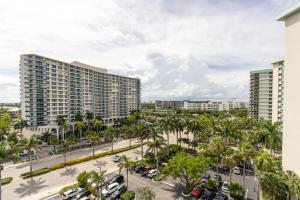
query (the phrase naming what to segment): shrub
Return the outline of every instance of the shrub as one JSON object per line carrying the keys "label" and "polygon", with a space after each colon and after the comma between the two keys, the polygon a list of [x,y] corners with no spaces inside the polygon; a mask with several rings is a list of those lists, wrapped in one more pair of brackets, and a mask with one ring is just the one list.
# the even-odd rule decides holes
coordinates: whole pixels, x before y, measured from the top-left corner
{"label": "shrub", "polygon": [[58,163],[60,164],[54,164],[48,167],[50,170],[55,170],[60,169],[64,167],[64,164],[62,163]]}
{"label": "shrub", "polygon": [[168,175],[168,174],[161,173],[159,174],[158,175],[154,177],[154,181],[161,181],[165,179]]}
{"label": "shrub", "polygon": [[128,191],[124,193],[120,196],[121,200],[131,200],[135,199],[135,192],[131,191]]}
{"label": "shrub", "polygon": [[244,198],[245,191],[244,188],[238,183],[234,182],[230,184],[229,188],[230,192],[230,196],[236,200],[243,200]]}
{"label": "shrub", "polygon": [[59,192],[60,196],[61,195],[65,192],[71,189],[76,188],[79,186],[76,184],[72,185],[71,185],[63,187]]}
{"label": "shrub", "polygon": [[86,187],[88,178],[90,177],[88,172],[84,171],[80,173],[77,177],[78,186],[81,187],[85,188]]}
{"label": "shrub", "polygon": [[47,173],[51,171],[49,168],[40,168],[42,169],[33,170],[32,173],[28,172],[21,174],[22,178],[25,179],[36,176]]}
{"label": "shrub", "polygon": [[207,188],[210,190],[214,190],[213,191],[217,190],[217,182],[215,180],[209,179],[207,184]]}
{"label": "shrub", "polygon": [[11,181],[12,183],[13,178],[11,177],[6,177],[2,179],[1,180],[1,185],[5,185],[10,183]]}

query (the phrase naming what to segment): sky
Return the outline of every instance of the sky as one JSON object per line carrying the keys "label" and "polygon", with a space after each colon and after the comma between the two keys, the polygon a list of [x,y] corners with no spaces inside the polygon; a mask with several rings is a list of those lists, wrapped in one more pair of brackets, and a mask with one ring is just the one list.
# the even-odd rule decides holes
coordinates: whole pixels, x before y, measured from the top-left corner
{"label": "sky", "polygon": [[106,68],[112,73],[129,76],[140,77],[142,81],[142,101],[153,101],[157,99],[169,100],[174,99],[229,99],[234,98],[248,100],[249,96],[249,71],[259,69],[270,68],[272,62],[283,58],[284,36],[284,24],[275,20],[280,13],[300,0],[104,0],[9,0],[0,0],[0,102],[20,102],[19,85],[19,55],[26,53],[35,53],[67,62],[78,61],[91,65]]}

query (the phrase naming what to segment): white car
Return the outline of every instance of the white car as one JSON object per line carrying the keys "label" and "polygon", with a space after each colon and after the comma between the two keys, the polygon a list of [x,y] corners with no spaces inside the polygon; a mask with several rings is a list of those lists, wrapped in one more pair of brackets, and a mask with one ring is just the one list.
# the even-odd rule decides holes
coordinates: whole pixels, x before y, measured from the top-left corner
{"label": "white car", "polygon": [[147,175],[149,178],[153,178],[155,176],[159,173],[159,170],[157,169],[153,169],[149,171]]}
{"label": "white car", "polygon": [[224,182],[221,188],[221,191],[226,194],[230,193],[229,192],[229,184],[226,182]]}
{"label": "white car", "polygon": [[241,174],[240,168],[238,167],[234,167],[233,172],[234,174],[239,175]]}
{"label": "white car", "polygon": [[79,194],[84,191],[86,190],[83,188],[74,188],[72,189],[71,189],[63,193],[63,195],[62,195],[64,200],[69,200],[74,198]]}
{"label": "white car", "polygon": [[116,191],[119,185],[119,184],[115,182],[116,183],[113,183],[107,186],[107,189],[103,189],[102,191],[102,195],[105,197],[107,197],[111,195],[112,193]]}
{"label": "white car", "polygon": [[121,156],[117,155],[113,155],[115,156],[112,156],[112,161],[115,162],[119,162],[121,160]]}

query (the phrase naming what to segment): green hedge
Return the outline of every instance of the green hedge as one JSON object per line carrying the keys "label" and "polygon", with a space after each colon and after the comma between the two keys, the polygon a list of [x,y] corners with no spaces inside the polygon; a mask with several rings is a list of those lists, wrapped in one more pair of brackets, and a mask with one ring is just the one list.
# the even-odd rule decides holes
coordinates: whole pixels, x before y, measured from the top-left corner
{"label": "green hedge", "polygon": [[60,195],[63,195],[63,193],[71,189],[79,187],[76,185],[78,184],[73,184],[75,185],[71,185],[63,187],[59,192]]}
{"label": "green hedge", "polygon": [[33,170],[32,173],[28,172],[21,174],[21,176],[24,180],[25,179],[36,176],[47,173],[51,171],[49,168],[40,168],[42,169]]}
{"label": "green hedge", "polygon": [[1,185],[5,185],[10,183],[11,181],[12,183],[13,177],[4,177],[6,178],[1,179]]}
{"label": "green hedge", "polygon": [[[115,151],[109,151],[96,154],[95,153],[95,157],[94,157],[91,155],[83,157],[70,160],[66,163],[67,166],[71,166],[77,164],[88,161],[95,159],[93,158],[98,158],[119,153],[133,149],[137,148],[143,145],[147,144],[148,143],[146,142],[142,144],[137,144],[133,145],[130,147],[126,147],[114,150]],[[32,173],[28,172],[21,174],[21,177],[25,179],[28,178],[40,175],[52,171],[66,167],[64,163],[56,163],[58,164],[54,164],[46,168],[36,169],[38,170],[33,170]]]}

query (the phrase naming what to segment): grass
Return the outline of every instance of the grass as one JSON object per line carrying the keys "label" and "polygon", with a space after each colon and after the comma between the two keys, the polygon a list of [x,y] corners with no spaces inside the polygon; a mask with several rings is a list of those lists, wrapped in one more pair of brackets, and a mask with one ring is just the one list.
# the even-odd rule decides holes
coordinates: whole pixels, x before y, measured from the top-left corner
{"label": "grass", "polygon": [[11,183],[13,179],[13,177],[6,177],[2,179],[1,180],[1,185],[5,185]]}

